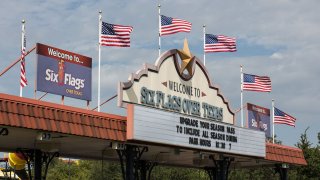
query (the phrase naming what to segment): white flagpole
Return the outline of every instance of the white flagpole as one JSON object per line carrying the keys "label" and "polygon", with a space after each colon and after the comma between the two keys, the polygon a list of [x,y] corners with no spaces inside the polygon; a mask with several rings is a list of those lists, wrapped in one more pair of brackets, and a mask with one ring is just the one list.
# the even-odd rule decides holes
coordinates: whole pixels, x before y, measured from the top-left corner
{"label": "white flagpole", "polygon": [[[24,45],[25,35],[25,20],[22,20],[22,31],[21,46],[21,56],[24,56],[25,49]],[[21,64],[20,66],[20,97],[22,97],[23,93],[23,88],[21,84],[21,72],[22,74],[21,69]],[[24,62],[24,58],[22,58],[20,62],[20,64],[23,60]],[[25,70],[25,67],[24,68]]]}
{"label": "white flagpole", "polygon": [[243,67],[244,66],[240,65],[241,79],[241,108],[240,106],[241,110],[241,127],[243,127],[243,122],[244,124],[243,117]]}
{"label": "white flagpole", "polygon": [[272,125],[273,123],[272,127],[273,125],[272,135],[273,145],[274,143],[274,138],[275,134],[274,131],[275,133],[274,126],[274,99],[272,99]]}
{"label": "white flagpole", "polygon": [[161,50],[161,17],[160,10],[161,6],[159,3],[158,7],[158,11],[159,17],[158,16],[159,25],[158,23],[159,27],[159,44],[158,49],[159,53],[158,51],[158,55],[160,58]]}
{"label": "white flagpole", "polygon": [[203,59],[204,65],[205,67],[205,30],[206,26],[204,23],[203,28],[203,49],[204,55]]}
{"label": "white flagpole", "polygon": [[100,112],[100,83],[101,79],[100,81],[101,77],[100,78],[101,74],[100,76],[101,66],[101,36],[102,20],[102,12],[100,9],[99,14],[99,44],[98,42],[99,46],[98,51],[99,51],[98,60],[98,112]]}

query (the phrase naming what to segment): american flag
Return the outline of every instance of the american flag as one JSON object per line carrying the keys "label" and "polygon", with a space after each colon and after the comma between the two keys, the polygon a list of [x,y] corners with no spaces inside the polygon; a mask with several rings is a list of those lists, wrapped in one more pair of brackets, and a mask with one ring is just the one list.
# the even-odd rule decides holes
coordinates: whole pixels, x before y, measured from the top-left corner
{"label": "american flag", "polygon": [[205,53],[216,52],[235,52],[236,50],[236,39],[234,38],[222,35],[205,34],[205,42],[204,49]]}
{"label": "american flag", "polygon": [[271,81],[269,77],[265,76],[261,76],[246,74],[244,72],[243,77],[243,90],[252,91],[267,92],[271,92]]}
{"label": "american flag", "polygon": [[126,47],[130,47],[130,33],[132,32],[133,28],[132,26],[128,26],[111,24],[103,22],[102,23],[100,38],[100,44],[103,46],[111,46]]}
{"label": "american flag", "polygon": [[180,32],[190,32],[191,30],[191,23],[185,20],[169,17],[162,15],[161,16],[161,31],[160,35],[167,35],[174,34]]}
{"label": "american flag", "polygon": [[296,118],[293,117],[274,107],[274,123],[279,124],[285,124],[291,126],[295,126],[295,124]]}
{"label": "american flag", "polygon": [[26,86],[27,86],[26,72],[25,67],[25,58],[26,48],[26,44],[25,29],[23,25],[22,30],[22,38],[21,55],[21,63],[20,70],[21,68],[20,77],[20,85],[22,88]]}

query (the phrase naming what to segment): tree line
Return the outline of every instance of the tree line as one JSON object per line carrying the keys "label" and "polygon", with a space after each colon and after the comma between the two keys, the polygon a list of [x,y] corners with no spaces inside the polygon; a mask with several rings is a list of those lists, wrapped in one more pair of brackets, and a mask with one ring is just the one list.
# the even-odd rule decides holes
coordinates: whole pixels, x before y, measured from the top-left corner
{"label": "tree line", "polygon": [[[85,160],[81,160],[69,162],[65,160],[63,160],[56,158],[51,164],[47,176],[47,180],[67,180],[71,179],[73,180],[77,179],[82,180],[90,179],[101,180],[122,180],[122,176],[120,163],[107,161]],[[288,175],[288,179],[299,180],[307,180],[311,179],[318,180],[320,179],[320,131],[317,136],[318,140],[317,145],[314,145],[308,140],[307,135],[308,127],[301,135],[299,141],[294,145],[303,151],[306,160],[308,164],[307,166],[295,166],[289,167]],[[160,166],[155,166],[151,174],[151,179],[156,180],[209,180],[209,177],[204,169],[183,168]],[[274,167],[258,167],[253,169],[230,169],[229,178],[230,180],[253,179],[257,180],[272,179],[279,179],[279,174],[275,171]]]}

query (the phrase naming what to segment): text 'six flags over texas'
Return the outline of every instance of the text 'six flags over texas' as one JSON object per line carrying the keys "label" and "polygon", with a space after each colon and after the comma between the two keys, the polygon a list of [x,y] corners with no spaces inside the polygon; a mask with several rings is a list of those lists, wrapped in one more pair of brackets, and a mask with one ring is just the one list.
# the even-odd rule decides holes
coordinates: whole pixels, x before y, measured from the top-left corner
{"label": "text 'six flags over texas'", "polygon": [[161,16],[161,29],[160,34],[161,36],[166,35],[174,34],[180,32],[190,32],[192,24],[189,22],[185,20],[169,17],[162,15]]}
{"label": "text 'six flags over texas'", "polygon": [[271,92],[271,81],[269,77],[267,76],[260,76],[248,74],[243,73],[243,90],[251,91],[266,92]]}
{"label": "text 'six flags over texas'", "polygon": [[126,47],[130,47],[130,33],[132,32],[133,28],[132,26],[126,26],[122,25],[110,24],[102,21],[100,39],[100,44],[103,46],[111,46]]}
{"label": "text 'six flags over texas'", "polygon": [[293,117],[282,111],[277,108],[274,107],[274,123],[277,124],[285,124],[291,126],[295,126],[295,124],[296,118]]}
{"label": "text 'six flags over texas'", "polygon": [[205,53],[218,52],[235,52],[236,50],[236,39],[234,38],[222,35],[205,34],[205,40],[204,51]]}

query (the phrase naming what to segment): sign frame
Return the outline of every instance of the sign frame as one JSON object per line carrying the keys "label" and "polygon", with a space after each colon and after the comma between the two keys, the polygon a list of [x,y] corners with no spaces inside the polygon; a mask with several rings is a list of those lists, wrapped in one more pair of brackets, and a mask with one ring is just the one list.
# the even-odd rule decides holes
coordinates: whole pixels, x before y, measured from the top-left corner
{"label": "sign frame", "polygon": [[[170,61],[169,58],[172,58],[174,65],[171,66],[175,68],[176,73],[180,76],[180,80],[183,82],[189,81],[192,77],[191,78],[182,73],[179,73],[179,68],[182,64],[177,60],[179,60],[178,56],[179,50],[175,49],[164,52],[159,58],[158,58],[154,65],[148,64],[144,64],[142,69],[138,70],[136,73],[132,73],[129,78],[128,82],[120,82],[118,86],[118,106],[126,108],[128,104],[141,104],[137,101],[124,100],[127,92],[131,88],[133,88],[134,84],[138,83],[144,78],[149,78],[150,75],[154,74],[158,74],[161,70],[162,66],[167,60]],[[235,124],[235,120],[234,113],[231,109],[229,103],[220,91],[218,87],[213,84],[204,65],[202,64],[201,60],[194,56],[192,62],[193,60],[192,71],[194,75],[195,69],[198,68],[198,74],[201,73],[203,74],[205,80],[206,81],[202,83],[205,84],[209,92],[215,94],[216,97],[221,103],[224,108],[224,115],[228,114],[228,124]],[[200,96],[208,96],[208,92],[203,92],[201,90]],[[162,84],[166,83],[165,87],[168,86],[169,80],[166,82],[157,82],[158,84],[162,83]],[[135,97],[140,93],[135,92]],[[210,120],[216,120],[214,117]],[[202,105],[204,105],[200,103],[200,109]],[[153,108],[158,108],[154,106]],[[181,97],[181,101],[183,100]]]}
{"label": "sign frame", "polygon": [[42,44],[38,42],[36,46],[37,62],[36,91],[40,91],[68,97],[90,101],[92,100],[92,58],[85,56],[73,52]]}
{"label": "sign frame", "polygon": [[[164,111],[157,109],[139,105],[128,104],[127,109],[127,141],[156,143],[162,145],[175,146],[199,150],[201,151],[218,152],[239,155],[243,155],[257,157],[266,157],[265,136],[263,132],[253,130],[234,126],[230,124],[203,119]],[[195,121],[193,125],[191,121]],[[209,125],[206,128],[205,124]]]}
{"label": "sign frame", "polygon": [[266,137],[271,137],[271,113],[270,109],[259,106],[251,103],[247,103],[247,125],[248,129],[258,130],[259,131],[264,132]]}

